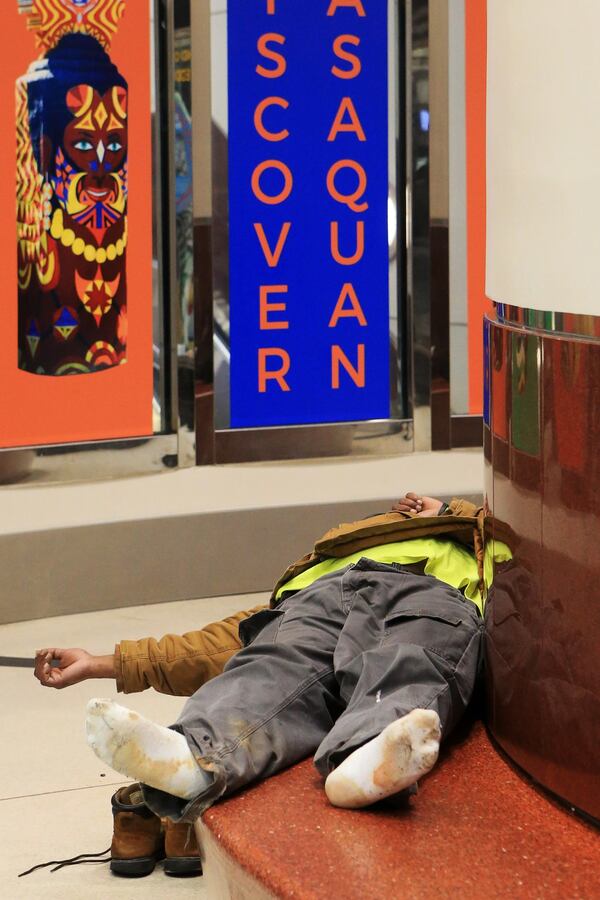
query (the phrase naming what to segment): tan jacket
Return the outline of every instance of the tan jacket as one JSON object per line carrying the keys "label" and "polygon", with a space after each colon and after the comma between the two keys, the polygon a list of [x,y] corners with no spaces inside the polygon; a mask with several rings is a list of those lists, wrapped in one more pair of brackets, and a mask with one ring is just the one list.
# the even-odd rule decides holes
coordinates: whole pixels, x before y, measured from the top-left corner
{"label": "tan jacket", "polygon": [[[133,641],[123,640],[114,648],[117,689],[125,693],[139,692],[151,687],[162,693],[183,696],[190,696],[203,684],[222,672],[224,665],[241,647],[238,630],[240,621],[266,607],[258,606],[207,626],[201,630],[179,635],[168,634],[160,640],[149,638]],[[416,538],[443,536],[471,547],[475,552],[481,576],[483,563],[483,515],[481,510],[466,500],[454,499],[442,517],[420,517],[410,514],[391,512],[336,526],[316,541],[312,551],[287,568],[277,583],[271,596],[271,606],[280,587],[297,575],[327,558],[342,557],[377,545]]]}
{"label": "tan jacket", "polygon": [[151,638],[136,640],[122,640],[115,648],[116,685],[119,692],[132,693],[143,691],[151,687],[162,693],[181,696],[190,696],[203,684],[222,672],[225,664],[241,647],[238,631],[239,622],[265,607],[263,605],[244,611],[239,612],[221,621],[207,625],[201,630],[189,632],[182,635],[169,634],[158,640]]}

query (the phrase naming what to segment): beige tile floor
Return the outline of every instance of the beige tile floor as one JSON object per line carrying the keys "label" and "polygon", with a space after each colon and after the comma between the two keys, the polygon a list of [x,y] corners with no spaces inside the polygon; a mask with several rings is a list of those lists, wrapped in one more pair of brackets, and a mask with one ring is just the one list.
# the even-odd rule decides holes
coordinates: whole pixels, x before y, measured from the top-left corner
{"label": "beige tile floor", "polygon": [[[52,874],[46,868],[18,880],[18,873],[40,862],[104,850],[110,843],[112,827],[110,796],[124,779],[101,763],[86,746],[83,725],[85,703],[92,696],[117,696],[113,681],[92,681],[60,691],[42,688],[33,677],[31,668],[0,668],[0,692],[2,711],[0,730],[0,898],[38,898],[40,894],[68,900],[115,898],[193,897],[210,900],[201,879],[173,879],[165,876],[160,866],[147,878],[132,881],[112,876],[107,864],[74,866]],[[38,646],[83,647],[94,653],[111,653],[116,640],[187,631],[261,602],[268,595],[256,594],[236,597],[215,598],[80,614],[0,626],[0,656],[30,657]],[[176,717],[183,700],[149,692],[120,698],[123,703],[156,721],[168,724]]]}

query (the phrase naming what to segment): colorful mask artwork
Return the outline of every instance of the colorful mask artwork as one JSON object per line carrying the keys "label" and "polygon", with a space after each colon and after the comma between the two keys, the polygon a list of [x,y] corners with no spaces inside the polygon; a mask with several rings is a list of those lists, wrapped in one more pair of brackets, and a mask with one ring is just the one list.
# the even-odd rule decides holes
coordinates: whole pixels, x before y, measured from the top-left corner
{"label": "colorful mask artwork", "polygon": [[19,369],[47,376],[92,373],[125,363],[127,348],[127,229],[128,85],[107,54],[125,8],[125,0],[17,0],[19,11],[26,15],[28,28],[34,32],[42,55],[30,65],[28,72],[17,80],[17,218],[19,311],[18,320]]}

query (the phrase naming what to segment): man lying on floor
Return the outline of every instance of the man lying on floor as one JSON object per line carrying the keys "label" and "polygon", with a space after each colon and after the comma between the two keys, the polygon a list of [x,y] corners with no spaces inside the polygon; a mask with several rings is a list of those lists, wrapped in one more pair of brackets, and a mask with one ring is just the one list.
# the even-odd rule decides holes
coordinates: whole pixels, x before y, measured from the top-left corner
{"label": "man lying on floor", "polygon": [[88,704],[87,741],[103,761],[126,776],[142,781],[145,802],[156,814],[190,822],[219,798],[314,754],[315,766],[325,778],[325,790],[332,805],[349,808],[366,806],[410,787],[436,763],[441,736],[446,737],[463,713],[473,694],[480,665],[483,594],[482,514],[474,505],[459,499],[449,504],[410,493],[396,503],[391,512],[332,529],[316,543],[313,551],[288,568],[274,589],[270,607],[250,611],[184,636],[119,644],[114,657],[93,657],[81,650],[42,650],[36,656],[36,676],[47,686],[62,687],[90,677],[116,677],[118,689],[129,692],[152,686],[166,693],[192,694],[176,724],[166,729],[109,700],[93,700]]}

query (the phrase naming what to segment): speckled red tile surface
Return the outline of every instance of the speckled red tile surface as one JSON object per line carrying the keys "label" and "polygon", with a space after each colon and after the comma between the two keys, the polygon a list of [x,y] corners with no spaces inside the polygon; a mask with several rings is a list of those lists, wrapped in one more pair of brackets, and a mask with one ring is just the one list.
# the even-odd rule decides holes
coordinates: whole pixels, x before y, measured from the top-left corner
{"label": "speckled red tile surface", "polygon": [[309,760],[210,809],[202,819],[227,854],[276,896],[287,898],[335,898],[339,900],[378,898],[460,898],[528,898],[572,900],[600,898],[600,832],[558,807],[519,776],[492,746],[481,723],[476,723],[464,737],[447,748],[435,771],[422,781],[418,795],[403,806],[390,806],[358,812],[335,809],[328,804],[318,775]]}

